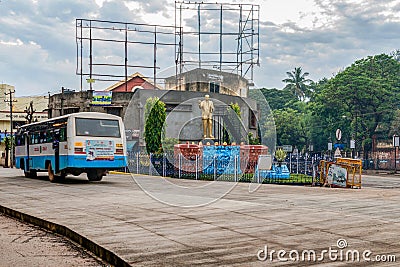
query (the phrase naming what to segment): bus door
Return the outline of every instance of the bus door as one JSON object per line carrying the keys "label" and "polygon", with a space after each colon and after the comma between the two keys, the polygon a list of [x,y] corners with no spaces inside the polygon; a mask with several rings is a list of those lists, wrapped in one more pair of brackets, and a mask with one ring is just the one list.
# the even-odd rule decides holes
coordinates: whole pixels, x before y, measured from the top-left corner
{"label": "bus door", "polygon": [[30,158],[30,154],[29,150],[30,146],[30,141],[29,134],[27,133],[25,134],[24,135],[25,142],[26,156],[27,154],[25,161],[24,167],[24,171],[29,172],[30,168],[32,164],[32,162]]}
{"label": "bus door", "polygon": [[59,129],[55,129],[53,132],[53,142],[52,146],[54,150],[55,161],[54,172],[54,173],[58,173],[59,172],[60,160],[59,149],[60,135],[60,131]]}

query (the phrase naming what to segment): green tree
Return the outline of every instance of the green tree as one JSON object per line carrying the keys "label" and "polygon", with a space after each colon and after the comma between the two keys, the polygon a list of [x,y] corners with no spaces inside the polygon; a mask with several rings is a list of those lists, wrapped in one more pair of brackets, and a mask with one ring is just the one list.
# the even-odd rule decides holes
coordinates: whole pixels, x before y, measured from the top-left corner
{"label": "green tree", "polygon": [[276,110],[272,113],[274,113],[274,118],[276,130],[277,144],[280,145],[293,145],[299,148],[303,148],[306,144],[308,139],[307,130],[305,123],[305,116],[296,110],[289,108],[284,109]]}
{"label": "green tree", "polygon": [[144,137],[145,135],[146,148],[148,153],[154,153],[162,151],[161,146],[162,148],[162,140],[165,134],[165,128],[166,112],[165,103],[161,102],[157,96],[152,98],[148,98],[145,105],[145,114],[144,112],[145,120],[145,130]]}
{"label": "green tree", "polygon": [[286,107],[288,103],[293,103],[299,100],[298,99],[293,93],[292,94],[289,90],[269,89],[264,88],[260,90],[262,93],[269,105],[272,110],[281,109],[285,108]]}
{"label": "green tree", "polygon": [[222,142],[225,143],[230,144],[233,142],[238,142],[242,141],[243,137],[243,131],[241,121],[241,109],[238,103],[232,103],[232,102],[228,105],[227,110],[227,115],[225,120],[224,121],[224,126],[222,134]]}
{"label": "green tree", "polygon": [[311,135],[314,141],[323,138],[326,146],[327,139],[334,134],[335,128],[341,128],[344,136],[349,136],[353,135],[356,139],[356,149],[359,151],[364,150],[365,157],[371,148],[372,137],[378,133],[381,135],[388,135],[394,111],[400,102],[399,96],[400,88],[400,63],[388,55],[382,54],[358,60],[322,85],[322,89],[314,96],[310,105],[313,114],[312,131]]}
{"label": "green tree", "polygon": [[296,96],[297,96],[300,101],[304,101],[307,96],[309,96],[310,92],[308,86],[308,84],[312,82],[312,80],[305,78],[310,74],[307,72],[302,73],[302,69],[301,67],[297,67],[293,70],[295,71],[287,72],[288,78],[281,80],[286,83],[285,89],[290,91]]}

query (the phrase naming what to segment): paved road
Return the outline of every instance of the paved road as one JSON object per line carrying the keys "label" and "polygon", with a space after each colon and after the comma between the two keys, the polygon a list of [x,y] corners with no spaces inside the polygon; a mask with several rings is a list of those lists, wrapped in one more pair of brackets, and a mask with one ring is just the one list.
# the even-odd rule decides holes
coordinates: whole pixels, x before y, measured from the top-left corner
{"label": "paved road", "polygon": [[96,260],[81,248],[76,246],[64,238],[42,230],[37,227],[22,223],[13,219],[0,214],[0,266],[4,267],[9,266],[27,267],[40,266],[56,266],[60,267],[83,266],[104,266],[104,264]]}
{"label": "paved road", "polygon": [[363,176],[363,186],[369,188],[393,189],[400,189],[400,176],[390,175],[383,175],[379,176]]}
{"label": "paved road", "polygon": [[[135,266],[191,266],[195,265],[226,266],[259,266],[289,264],[296,266],[322,265],[331,266],[397,266],[397,263],[367,262],[362,258],[358,263],[335,259],[322,254],[322,250],[336,249],[345,256],[349,249],[368,253],[366,259],[375,260],[377,255],[393,260],[392,255],[400,257],[400,217],[400,191],[398,178],[365,177],[365,186],[361,189],[336,189],[313,187],[263,185],[254,192],[249,192],[249,184],[239,184],[220,200],[214,197],[228,188],[229,183],[167,179],[144,176],[135,176],[138,185],[131,176],[109,175],[101,183],[88,183],[85,177],[70,178],[63,184],[51,184],[43,178],[33,179],[23,178],[19,170],[0,170],[0,204],[66,226],[114,252]],[[266,246],[269,252],[283,250],[287,252],[282,258],[295,257],[297,250],[300,259],[303,252],[313,250],[322,261],[294,261],[282,262],[277,259],[277,251],[273,256],[273,261],[262,261]],[[197,207],[187,207],[200,203],[210,203]],[[347,242],[348,247],[337,247],[337,240],[341,246]],[[151,195],[145,193],[142,188],[151,191]]]}

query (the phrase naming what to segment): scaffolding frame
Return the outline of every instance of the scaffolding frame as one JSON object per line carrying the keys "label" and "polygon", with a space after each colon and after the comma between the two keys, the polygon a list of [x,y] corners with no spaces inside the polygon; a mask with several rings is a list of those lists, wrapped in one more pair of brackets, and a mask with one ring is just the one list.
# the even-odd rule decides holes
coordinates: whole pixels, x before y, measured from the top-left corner
{"label": "scaffolding frame", "polygon": [[[214,68],[222,72],[230,72],[247,79],[250,85],[254,84],[254,66],[260,66],[259,40],[260,6],[252,4],[218,3],[191,2],[185,1],[175,1],[175,26],[140,23],[133,23],[92,19],[76,19],[76,74],[80,76],[80,90],[83,91],[85,77],[90,86],[90,90],[93,90],[92,84],[96,81],[108,81],[125,82],[125,91],[128,91],[128,74],[131,68],[144,69],[152,69],[153,73],[142,78],[153,78],[154,89],[158,89],[156,81],[163,80],[168,77],[158,77],[157,71],[160,67],[157,60],[157,47],[174,47],[170,53],[175,53],[174,60],[175,66],[176,88],[182,88],[181,80],[183,72],[197,66],[199,68]],[[113,43],[113,51],[121,51],[114,48],[119,44],[124,44],[122,62],[108,61],[98,62],[94,54],[94,47],[100,47],[106,43]],[[130,64],[129,56],[133,45],[142,47],[139,52],[145,51],[147,47],[152,47],[152,64],[147,65],[141,64]],[[218,44],[208,51],[202,47],[203,40],[216,36],[218,40]],[[228,25],[224,25],[224,17],[228,17],[232,20],[237,19],[237,31],[227,28],[235,23]],[[183,26],[188,17],[197,19],[197,28]],[[219,23],[219,27],[212,23],[207,15],[217,12],[216,17]],[[107,57],[114,54],[110,52],[101,56]],[[123,68],[123,75],[116,70]],[[192,43],[197,42],[197,51]],[[212,24],[212,31],[206,28]]]}
{"label": "scaffolding frame", "polygon": [[[175,52],[176,56],[176,72],[182,74],[184,68],[189,66],[210,67],[224,71],[234,73],[253,82],[254,80],[254,65],[260,66],[259,53],[259,43],[260,39],[259,28],[260,5],[251,4],[219,3],[194,2],[185,1],[175,1],[175,27],[181,30],[176,32],[178,36],[174,39],[178,41]],[[202,28],[203,17],[206,17],[205,23],[208,24],[207,15],[213,12],[219,12],[219,27],[218,31],[207,30]],[[209,51],[203,51],[202,46],[202,39],[217,35],[219,39],[217,50]],[[227,13],[230,19],[236,14],[238,21],[238,31],[226,30],[222,20]],[[183,21],[186,14],[186,18],[197,18],[197,28],[187,31]],[[192,38],[192,40],[197,39],[197,51],[191,50],[185,45],[184,39]],[[224,40],[229,39],[236,41],[236,50],[231,50],[224,48]],[[193,56],[197,54],[197,59],[185,59]]]}
{"label": "scaffolding frame", "polygon": [[[123,78],[125,82],[125,91],[128,91],[127,85],[129,69],[133,68],[144,69],[153,69],[153,77],[147,76],[143,78],[152,78],[154,83],[154,89],[157,89],[157,80],[162,80],[166,77],[157,77],[157,70],[160,69],[157,62],[157,47],[176,46],[181,42],[177,38],[182,29],[171,26],[152,24],[123,22],[92,19],[76,19],[76,51],[77,55],[76,70],[76,74],[80,76],[80,90],[83,91],[83,83],[84,77],[87,77],[87,81],[90,85],[90,90],[93,90],[92,85],[95,81],[121,81]],[[123,44],[124,48],[123,62],[119,63],[105,62],[96,62],[93,54],[94,50],[93,47],[95,44],[100,46],[104,43]],[[131,45],[139,45],[144,49],[149,46],[153,48],[152,65],[139,65],[128,64],[130,48]],[[138,33],[142,39],[136,40],[131,37],[134,33]],[[123,67],[124,75],[119,74],[114,71]],[[100,67],[107,68],[111,68],[104,71],[96,71]],[[123,33],[123,37],[116,38],[117,33]],[[166,40],[161,42],[159,39]],[[146,41],[141,40],[146,39]]]}

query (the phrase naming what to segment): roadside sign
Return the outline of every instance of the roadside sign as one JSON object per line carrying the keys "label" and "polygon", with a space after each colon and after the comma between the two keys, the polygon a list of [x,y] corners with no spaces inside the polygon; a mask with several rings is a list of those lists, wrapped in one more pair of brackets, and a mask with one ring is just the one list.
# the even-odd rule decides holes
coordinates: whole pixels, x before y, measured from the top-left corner
{"label": "roadside sign", "polygon": [[341,157],[341,152],[338,146],[335,151],[334,156],[336,158]]}
{"label": "roadside sign", "polygon": [[282,148],[283,151],[291,153],[293,150],[293,149],[292,145],[283,145]]}
{"label": "roadside sign", "polygon": [[393,146],[395,147],[399,147],[400,145],[400,136],[396,135],[393,135]]}
{"label": "roadside sign", "polygon": [[351,140],[350,141],[350,147],[351,149],[355,149],[355,140],[353,139]]}
{"label": "roadside sign", "polygon": [[333,147],[333,146],[332,142],[329,142],[328,145],[328,150],[331,151]]}
{"label": "roadside sign", "polygon": [[338,128],[336,131],[336,138],[339,142],[341,140],[342,134],[341,130]]}

